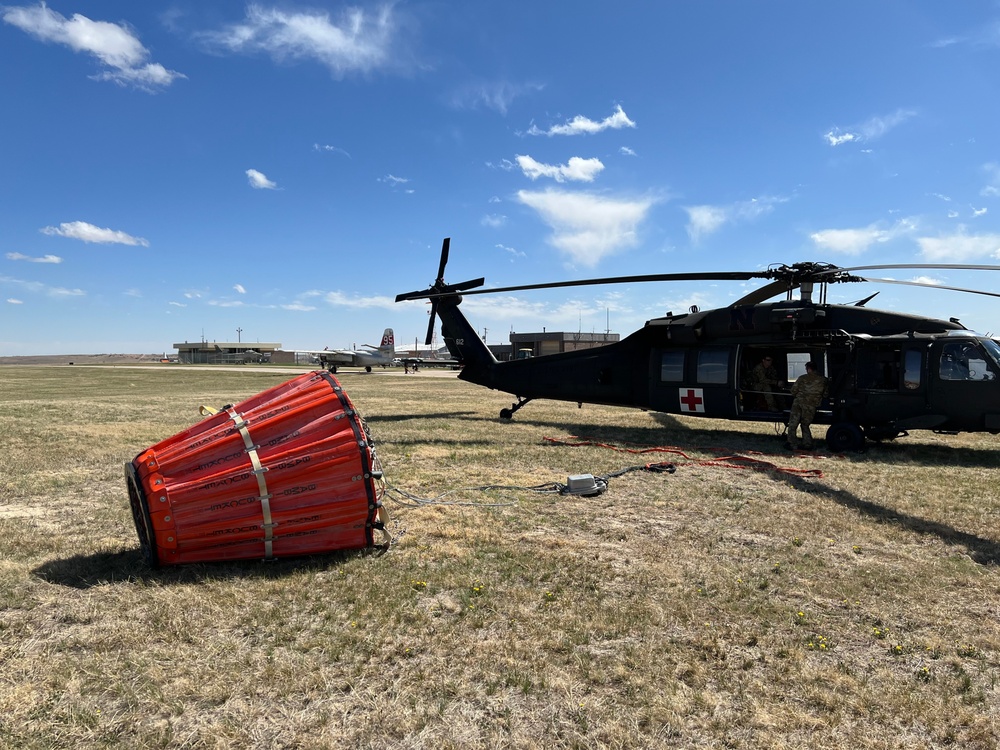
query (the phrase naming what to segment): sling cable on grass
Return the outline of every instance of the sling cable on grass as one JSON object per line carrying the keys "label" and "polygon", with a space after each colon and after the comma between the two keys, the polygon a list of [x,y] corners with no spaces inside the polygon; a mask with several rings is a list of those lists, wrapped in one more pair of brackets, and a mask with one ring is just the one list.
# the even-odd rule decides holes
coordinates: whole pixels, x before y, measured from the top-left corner
{"label": "sling cable on grass", "polygon": [[[664,453],[676,454],[687,460],[687,464],[681,463],[680,465],[718,466],[726,468],[745,469],[760,471],[773,471],[800,477],[810,477],[823,478],[823,472],[819,469],[801,469],[781,466],[763,459],[736,453],[712,459],[696,459],[677,447],[649,446],[638,448],[628,448],[614,445],[583,437],[571,436],[567,438],[544,437],[543,440],[553,444],[575,447],[591,446],[604,448],[620,452],[635,454]],[[654,463],[641,468],[653,469]]]}
{"label": "sling cable on grass", "polygon": [[607,489],[610,480],[630,472],[643,470],[658,473],[673,473],[677,470],[673,463],[661,462],[627,467],[604,475],[580,474],[567,476],[567,483],[549,482],[532,486],[500,485],[485,485],[449,490],[431,498],[423,498],[386,483],[385,496],[390,497],[402,505],[413,507],[436,505],[484,507],[500,507],[514,505],[517,501],[490,503],[443,499],[449,496],[462,492],[475,492],[500,491],[582,496],[591,497],[603,494]]}

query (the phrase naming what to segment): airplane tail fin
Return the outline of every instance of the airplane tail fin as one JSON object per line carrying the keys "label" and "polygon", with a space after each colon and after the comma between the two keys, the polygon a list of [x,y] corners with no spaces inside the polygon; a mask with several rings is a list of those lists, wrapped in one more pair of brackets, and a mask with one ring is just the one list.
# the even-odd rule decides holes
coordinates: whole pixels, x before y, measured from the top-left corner
{"label": "airplane tail fin", "polygon": [[385,328],[378,350],[383,353],[391,355],[395,353],[394,332],[392,328]]}

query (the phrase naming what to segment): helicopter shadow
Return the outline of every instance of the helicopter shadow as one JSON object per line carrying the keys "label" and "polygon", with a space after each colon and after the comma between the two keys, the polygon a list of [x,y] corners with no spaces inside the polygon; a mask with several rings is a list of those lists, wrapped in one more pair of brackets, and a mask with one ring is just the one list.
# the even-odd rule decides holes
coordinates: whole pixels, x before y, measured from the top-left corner
{"label": "helicopter shadow", "polygon": [[[736,452],[747,451],[788,455],[785,450],[775,451],[775,443],[784,444],[784,438],[729,430],[711,430],[697,431],[667,415],[653,415],[663,427],[619,427],[600,424],[533,422],[537,426],[556,427],[596,442],[636,446],[667,446],[681,451],[704,449],[719,450],[723,441],[728,444],[727,451]],[[866,499],[848,491],[833,488],[821,482],[782,472],[767,472],[777,481],[783,481],[799,492],[820,496],[843,507],[849,508],[880,523],[892,524],[915,533],[933,536],[950,545],[963,547],[973,561],[982,565],[1000,564],[1000,543],[956,528],[947,524],[908,514]],[[865,461],[875,460],[890,465],[912,464],[916,461],[937,465],[981,466],[994,468],[1000,464],[1000,451],[959,449],[935,445],[876,444],[869,452],[858,454],[834,454],[846,460]]]}
{"label": "helicopter shadow", "polygon": [[35,576],[49,583],[82,590],[103,586],[125,584],[190,585],[220,580],[243,579],[277,579],[305,571],[322,571],[334,568],[357,556],[379,556],[381,550],[345,550],[299,558],[282,558],[271,561],[253,560],[187,564],[153,568],[149,565],[139,547],[132,549],[113,551],[101,551],[48,561],[32,571]]}
{"label": "helicopter shadow", "polygon": [[892,441],[870,444],[866,455],[869,459],[890,465],[905,466],[915,464],[938,466],[955,466],[971,468],[997,468],[1000,464],[1000,449],[963,447],[954,447],[949,445],[905,442],[905,438],[903,442]]}
{"label": "helicopter shadow", "polygon": [[694,429],[667,416],[664,421],[656,414],[658,425],[642,426],[624,426],[599,423],[534,420],[518,420],[526,424],[560,432],[602,443],[625,444],[632,448],[653,447],[668,447],[681,450],[687,449],[737,452],[742,451],[775,452],[783,446],[785,441],[781,434],[770,435],[723,429]]}
{"label": "helicopter shadow", "polygon": [[796,476],[785,474],[775,474],[776,481],[784,481],[797,491],[823,497],[843,507],[849,508],[880,523],[891,524],[915,533],[936,537],[946,544],[964,547],[966,552],[973,561],[982,565],[997,565],[1000,561],[1000,543],[956,528],[947,524],[926,519],[906,513],[863,499],[852,493],[837,489]]}

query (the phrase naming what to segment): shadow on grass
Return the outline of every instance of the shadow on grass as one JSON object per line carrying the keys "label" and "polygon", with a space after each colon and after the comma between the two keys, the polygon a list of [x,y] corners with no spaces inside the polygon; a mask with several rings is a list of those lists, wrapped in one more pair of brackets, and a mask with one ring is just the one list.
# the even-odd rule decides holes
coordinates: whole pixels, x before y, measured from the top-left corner
{"label": "shadow on grass", "polygon": [[[659,446],[687,450],[707,449],[724,452],[756,451],[791,455],[777,446],[784,446],[783,437],[727,430],[698,430],[690,428],[667,415],[653,415],[663,428],[631,427],[585,424],[564,424],[532,423],[541,426],[557,426],[570,434],[622,447]],[[776,480],[786,482],[797,491],[819,496],[856,511],[880,523],[891,524],[912,532],[936,537],[947,544],[963,547],[974,562],[985,565],[1000,565],[1000,543],[956,528],[947,524],[900,512],[890,507],[866,500],[850,492],[829,487],[820,482],[782,472],[771,472]],[[890,466],[898,466],[904,470],[908,466],[979,466],[993,468],[1000,465],[1000,450],[963,448],[915,443],[886,443],[872,445],[867,453],[844,454],[841,458],[851,461],[872,461]]]}
{"label": "shadow on grass", "polygon": [[244,578],[251,579],[276,579],[307,571],[322,571],[337,567],[348,560],[361,556],[378,556],[379,550],[355,550],[335,551],[328,554],[294,558],[283,558],[267,562],[258,559],[212,563],[199,563],[151,568],[140,550],[136,548],[127,550],[99,552],[48,561],[32,571],[34,575],[49,583],[79,589],[127,583],[165,586]]}
{"label": "shadow on grass", "polygon": [[466,411],[459,412],[422,413],[408,414],[364,414],[365,421],[371,424],[376,424],[386,422],[393,422],[404,421],[414,419],[445,419],[468,418],[482,421],[485,417],[475,417],[476,412]]}
{"label": "shadow on grass", "polygon": [[[718,421],[703,428],[683,422],[668,414],[650,413],[659,426],[640,427],[603,424],[522,420],[525,424],[558,430],[566,434],[609,443],[627,443],[631,446],[658,446],[685,449],[708,449],[727,452],[753,450],[751,451],[786,453],[783,425],[775,428],[773,434],[729,428],[718,429]],[[920,442],[920,432],[912,437],[878,443],[868,443],[866,452],[857,453],[831,454],[825,449],[822,439],[817,440],[821,452],[827,455],[836,455],[848,461],[874,462],[892,466],[954,466],[988,468],[1000,467],[1000,445],[996,448],[953,447],[947,444]],[[824,435],[827,425],[815,425],[813,432],[818,436]]]}
{"label": "shadow on grass", "polygon": [[798,477],[787,475],[776,475],[776,479],[786,482],[798,491],[821,496],[842,506],[856,511],[880,523],[891,524],[912,532],[937,537],[946,544],[963,546],[973,561],[983,565],[995,565],[1000,563],[1000,543],[955,528],[947,524],[929,520],[895,510],[891,508],[861,498],[849,492],[836,489]]}

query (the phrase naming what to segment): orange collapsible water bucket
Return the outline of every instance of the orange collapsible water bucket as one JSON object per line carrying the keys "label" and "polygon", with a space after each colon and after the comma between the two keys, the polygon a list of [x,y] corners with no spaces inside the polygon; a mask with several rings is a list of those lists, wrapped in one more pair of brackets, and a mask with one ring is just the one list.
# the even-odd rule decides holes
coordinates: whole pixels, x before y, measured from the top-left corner
{"label": "orange collapsible water bucket", "polygon": [[388,541],[381,501],[383,488],[380,466],[367,428],[337,379],[326,371],[305,374],[217,412],[202,408],[212,416],[138,454],[124,469],[130,502],[143,554],[152,566],[198,562],[288,557],[375,546],[375,532],[383,544]]}

